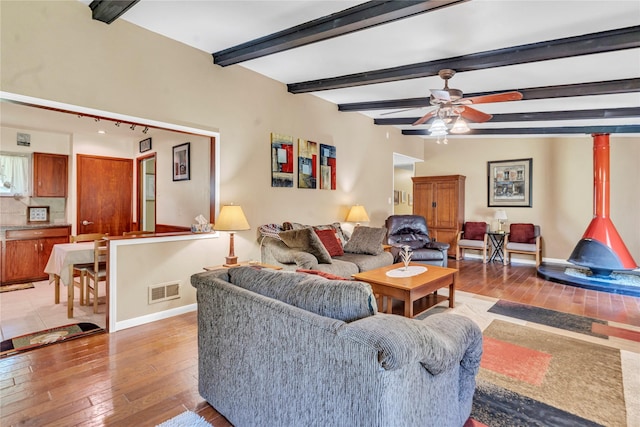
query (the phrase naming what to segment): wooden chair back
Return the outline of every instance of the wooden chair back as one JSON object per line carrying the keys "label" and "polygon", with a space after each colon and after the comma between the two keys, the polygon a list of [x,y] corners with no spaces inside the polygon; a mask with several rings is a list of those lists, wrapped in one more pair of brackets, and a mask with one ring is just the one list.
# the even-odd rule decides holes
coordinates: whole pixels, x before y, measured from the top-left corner
{"label": "wooden chair back", "polygon": [[122,236],[129,237],[141,236],[144,235],[155,234],[155,232],[153,231],[138,230],[134,230],[134,231],[123,232]]}
{"label": "wooden chair back", "polygon": [[83,242],[87,242],[99,240],[110,235],[107,233],[88,233],[86,234],[79,234],[74,236],[70,236],[70,239],[71,243]]}

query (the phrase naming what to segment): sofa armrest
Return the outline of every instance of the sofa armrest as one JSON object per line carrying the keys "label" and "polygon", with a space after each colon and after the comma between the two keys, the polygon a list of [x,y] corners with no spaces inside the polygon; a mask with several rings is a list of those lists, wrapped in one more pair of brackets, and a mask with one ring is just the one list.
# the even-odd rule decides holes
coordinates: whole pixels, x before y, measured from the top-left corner
{"label": "sofa armrest", "polygon": [[482,331],[472,320],[462,316],[451,314],[438,314],[430,316],[423,320],[410,319],[399,316],[380,313],[351,323],[341,331],[355,340],[371,346],[378,351],[378,361],[385,370],[399,369],[411,363],[419,363],[433,375],[437,375],[460,364],[466,372],[465,377],[474,377],[478,370],[482,351]]}

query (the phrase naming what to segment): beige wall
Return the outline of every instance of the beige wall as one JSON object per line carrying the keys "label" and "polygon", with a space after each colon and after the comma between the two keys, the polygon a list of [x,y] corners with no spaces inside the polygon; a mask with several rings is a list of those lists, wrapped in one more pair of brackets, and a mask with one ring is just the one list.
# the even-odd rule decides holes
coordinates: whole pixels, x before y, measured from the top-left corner
{"label": "beige wall", "polygon": [[[487,161],[527,158],[533,158],[533,171],[532,208],[505,208],[508,216],[508,222],[532,222],[540,225],[543,238],[543,257],[560,260],[566,260],[586,229],[593,215],[593,140],[589,135],[584,137],[519,139],[509,138],[491,138],[473,139],[451,138],[448,145],[439,145],[428,141],[425,145],[425,162],[416,164],[416,176],[459,174],[466,176],[465,197],[465,220],[484,220],[497,227],[493,217],[495,208],[487,208]],[[640,139],[610,135],[610,158],[611,218],[636,262],[640,261]]]}
{"label": "beige wall", "polygon": [[[419,138],[402,136],[397,129],[373,126],[372,120],[361,115],[340,113],[335,106],[311,95],[289,95],[284,85],[238,66],[222,68],[213,64],[210,53],[197,50],[141,29],[119,19],[109,26],[91,19],[90,8],[77,1],[53,2],[26,2],[2,2],[2,42],[1,81],[3,91],[202,129],[220,132],[219,199],[222,204],[233,202],[242,205],[253,231],[241,232],[236,235],[236,253],[242,258],[256,258],[259,250],[254,240],[255,227],[263,223],[290,220],[312,223],[323,223],[344,220],[349,206],[355,203],[363,204],[369,213],[372,225],[380,225],[393,210],[389,200],[392,195],[393,169],[392,152],[396,152],[422,159],[422,142]],[[270,132],[281,133],[337,146],[338,187],[337,191],[270,188]],[[196,181],[203,191],[208,191],[208,182]]]}
{"label": "beige wall", "polygon": [[[108,25],[92,20],[89,7],[77,1],[49,2],[1,2],[1,86],[4,91],[212,131],[220,131],[219,202],[241,204],[254,230],[237,233],[236,252],[241,258],[257,258],[258,248],[254,241],[255,227],[265,222],[280,222],[286,219],[310,223],[323,223],[343,220],[350,205],[357,203],[365,206],[371,218],[371,225],[381,225],[394,206],[388,202],[393,190],[392,152],[426,160],[417,166],[415,175],[466,174],[466,219],[490,219],[493,211],[486,207],[486,161],[533,157],[533,208],[509,208],[509,221],[531,221],[541,225],[544,237],[546,258],[566,259],[589,222],[592,214],[591,138],[469,139],[451,138],[448,145],[440,145],[414,137],[402,136],[398,129],[373,125],[371,119],[355,113],[340,113],[335,106],[310,95],[294,95],[287,92],[285,86],[236,65],[224,68],[213,65],[210,53],[197,50],[167,39],[120,20]],[[338,191],[270,188],[269,136],[272,131],[337,146]],[[612,197],[611,216],[636,261],[640,261],[640,200],[638,196],[640,153],[639,139],[612,136]],[[204,193],[207,183],[197,181]]]}

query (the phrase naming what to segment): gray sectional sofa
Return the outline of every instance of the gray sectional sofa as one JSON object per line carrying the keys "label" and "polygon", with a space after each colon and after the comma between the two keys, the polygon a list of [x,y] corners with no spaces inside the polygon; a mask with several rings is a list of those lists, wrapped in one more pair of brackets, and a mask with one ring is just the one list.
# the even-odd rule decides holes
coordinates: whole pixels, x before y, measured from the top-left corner
{"label": "gray sectional sofa", "polygon": [[191,283],[197,289],[198,327],[199,393],[236,427],[251,426],[419,426],[461,427],[469,417],[482,350],[482,334],[477,325],[467,318],[451,314],[434,314],[421,321],[377,312],[376,301],[368,284],[356,281],[329,280],[316,275],[247,267],[237,267],[192,275]]}
{"label": "gray sectional sofa", "polygon": [[314,270],[346,278],[350,278],[353,274],[393,264],[394,258],[392,254],[383,250],[382,244],[386,236],[386,229],[360,226],[355,229],[352,236],[343,231],[339,223],[312,226],[298,223],[284,223],[283,225],[273,224],[264,225],[258,228],[258,239],[261,249],[261,259],[263,263],[281,267],[286,270]]}

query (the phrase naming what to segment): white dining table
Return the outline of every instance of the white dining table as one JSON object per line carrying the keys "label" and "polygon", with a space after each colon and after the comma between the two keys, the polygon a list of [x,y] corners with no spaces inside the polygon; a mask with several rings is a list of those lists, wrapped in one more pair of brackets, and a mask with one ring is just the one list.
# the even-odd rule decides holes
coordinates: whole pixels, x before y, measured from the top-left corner
{"label": "white dining table", "polygon": [[73,318],[74,287],[73,280],[73,273],[74,265],[87,264],[94,262],[94,242],[81,242],[79,243],[66,243],[54,245],[48,261],[45,267],[44,272],[49,274],[50,280],[55,283],[55,303],[59,305],[60,299],[60,282],[67,287],[67,292],[68,306],[67,313],[69,318]]}

